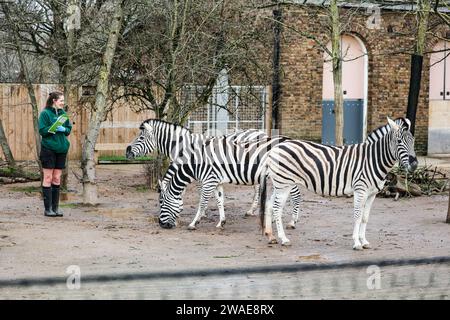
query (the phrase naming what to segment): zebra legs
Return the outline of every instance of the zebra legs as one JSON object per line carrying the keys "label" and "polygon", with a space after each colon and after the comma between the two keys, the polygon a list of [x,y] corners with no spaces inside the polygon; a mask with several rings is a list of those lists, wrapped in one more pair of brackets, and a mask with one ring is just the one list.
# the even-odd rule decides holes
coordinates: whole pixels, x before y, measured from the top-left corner
{"label": "zebra legs", "polygon": [[[220,183],[214,191],[215,196],[220,218],[218,225],[215,227],[219,228],[223,228],[226,222],[225,214],[224,209],[224,194],[223,187]],[[203,184],[199,183],[197,186],[198,191],[201,196],[202,192]],[[200,217],[199,220],[205,216],[206,214],[206,208],[205,210]],[[202,202],[201,198],[200,200],[199,207],[200,208]],[[200,221],[197,221],[197,225],[198,223]],[[185,190],[183,190],[184,194]]]}
{"label": "zebra legs", "polygon": [[362,245],[362,248],[366,249],[370,248],[370,244],[366,239],[365,233],[366,235],[366,228],[368,221],[371,208],[374,200],[376,196],[376,193],[369,195],[366,201],[364,208],[364,212],[363,212],[361,224],[359,232],[359,239]]}
{"label": "zebra legs", "polygon": [[[287,224],[286,228],[289,229],[295,229],[295,226],[298,221],[299,212],[300,210],[301,196],[300,191],[297,185],[296,185],[292,188],[291,193],[291,197],[293,205],[292,220]],[[260,185],[255,185],[254,190],[255,188],[255,193],[253,202],[251,207],[249,211],[246,212],[245,216],[254,216],[257,208],[259,204]]]}
{"label": "zebra legs", "polygon": [[300,191],[297,185],[295,185],[291,190],[291,197],[293,206],[292,219],[287,225],[286,228],[289,229],[295,229],[295,226],[298,221],[299,211],[300,210],[301,196]]}
{"label": "zebra legs", "polygon": [[[284,189],[278,189],[274,188],[272,199],[273,207],[272,211],[273,215],[272,220],[268,219],[267,214],[266,217],[266,227],[269,220],[271,224],[273,220],[276,224],[278,237],[280,238],[282,245],[288,246],[290,243],[289,239],[286,237],[283,226],[282,219],[282,212],[285,205],[291,189],[290,188]],[[274,242],[271,240],[272,244]]]}
{"label": "zebra legs", "polygon": [[264,229],[264,235],[268,237],[269,241],[268,243],[271,244],[276,244],[278,240],[274,237],[273,232],[272,225],[273,219],[272,221],[273,203],[273,194],[270,199],[266,202],[266,205],[264,215],[265,215],[264,222],[265,222],[263,227]]}
{"label": "zebra legs", "polygon": [[217,206],[218,206],[220,220],[216,227],[219,228],[223,228],[226,222],[224,210],[224,201],[223,190],[223,186],[219,184],[215,190],[214,190],[217,202]]}
{"label": "zebra legs", "polygon": [[202,184],[201,187],[200,201],[198,210],[194,219],[188,227],[189,230],[195,230],[196,228],[196,224],[198,224],[200,220],[205,214],[209,199],[210,199],[212,194],[218,185],[216,183],[214,184]]}
{"label": "zebra legs", "polygon": [[255,185],[254,188],[255,193],[254,194],[253,202],[251,207],[245,214],[245,216],[255,216],[256,214],[255,212],[259,205],[260,186],[261,185]]}
{"label": "zebra legs", "polygon": [[364,212],[365,204],[366,204],[368,195],[367,196],[366,192],[360,191],[355,191],[354,196],[354,228],[352,237],[354,241],[353,249],[356,250],[362,250],[363,248],[362,244],[360,240],[360,232],[361,224]]}

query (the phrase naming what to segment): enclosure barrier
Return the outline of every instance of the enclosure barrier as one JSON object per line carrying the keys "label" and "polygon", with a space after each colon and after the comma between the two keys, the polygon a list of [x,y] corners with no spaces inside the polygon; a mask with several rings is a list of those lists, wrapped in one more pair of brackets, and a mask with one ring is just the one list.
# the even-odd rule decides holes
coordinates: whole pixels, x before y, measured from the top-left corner
{"label": "enclosure barrier", "polygon": [[30,298],[37,299],[203,299],[450,299],[450,256],[439,257],[390,260],[380,260],[314,264],[304,263],[281,265],[247,267],[226,269],[222,268],[212,269],[96,275],[86,275],[73,273],[66,277],[26,278],[20,279],[0,279],[0,299]]}

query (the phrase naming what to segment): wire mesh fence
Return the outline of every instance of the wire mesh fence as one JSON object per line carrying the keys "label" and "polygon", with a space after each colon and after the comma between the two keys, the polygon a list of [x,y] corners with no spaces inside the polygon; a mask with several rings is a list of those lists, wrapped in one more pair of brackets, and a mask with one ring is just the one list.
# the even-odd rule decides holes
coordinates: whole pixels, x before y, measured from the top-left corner
{"label": "wire mesh fence", "polygon": [[[255,129],[265,130],[265,113],[267,104],[269,99],[267,87],[261,86],[227,86],[226,88],[220,87],[213,87],[212,94],[207,104],[199,108],[192,112],[188,121],[187,126],[193,133],[215,136],[232,133],[238,130]],[[185,87],[184,93],[186,102],[191,101],[202,87],[197,86]]]}
{"label": "wire mesh fence", "polygon": [[450,299],[450,257],[435,257],[430,258],[372,261],[366,261],[326,264],[299,264],[223,269],[186,270],[157,272],[99,275],[83,275],[82,269],[77,266],[67,267],[67,277],[16,279],[0,279],[0,299],[141,299],[163,300],[167,299],[196,300],[228,300],[241,299],[245,300],[347,299]]}

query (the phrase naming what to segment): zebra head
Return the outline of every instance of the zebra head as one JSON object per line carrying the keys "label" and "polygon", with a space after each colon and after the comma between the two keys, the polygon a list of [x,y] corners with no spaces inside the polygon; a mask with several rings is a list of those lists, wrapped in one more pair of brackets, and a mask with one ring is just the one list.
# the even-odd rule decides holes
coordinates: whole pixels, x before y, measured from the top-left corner
{"label": "zebra head", "polygon": [[181,195],[174,195],[168,188],[167,181],[159,181],[159,186],[158,190],[159,194],[160,212],[159,219],[159,224],[162,228],[169,229],[176,227],[176,220],[179,215],[183,209],[183,201]]}
{"label": "zebra head", "polygon": [[126,156],[129,160],[139,156],[143,156],[154,151],[157,147],[154,132],[154,125],[149,123],[150,122],[144,121],[140,127],[141,131],[139,135],[133,142],[133,143],[128,146],[126,150]]}
{"label": "zebra head", "polygon": [[391,149],[402,167],[406,168],[410,173],[417,169],[418,161],[414,149],[414,138],[410,130],[411,126],[410,120],[405,118],[399,118],[394,121],[388,118],[388,123],[391,128],[392,132],[392,136]]}

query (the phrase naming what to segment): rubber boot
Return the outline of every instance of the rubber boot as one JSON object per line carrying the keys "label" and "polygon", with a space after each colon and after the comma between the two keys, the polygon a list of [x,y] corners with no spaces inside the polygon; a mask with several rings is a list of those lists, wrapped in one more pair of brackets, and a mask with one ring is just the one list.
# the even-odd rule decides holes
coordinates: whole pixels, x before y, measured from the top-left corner
{"label": "rubber boot", "polygon": [[43,186],[42,188],[44,204],[45,212],[44,210],[44,215],[47,216],[52,217],[56,217],[56,215],[52,210],[51,205],[52,207],[52,188],[50,187],[45,187]]}
{"label": "rubber boot", "polygon": [[63,215],[62,211],[59,208],[60,189],[60,186],[58,185],[53,185],[53,183],[51,188],[52,190],[52,210],[55,214],[58,217],[62,217]]}

